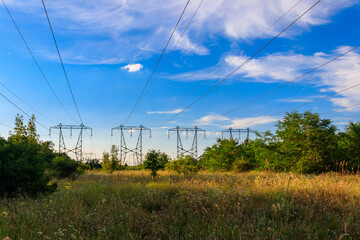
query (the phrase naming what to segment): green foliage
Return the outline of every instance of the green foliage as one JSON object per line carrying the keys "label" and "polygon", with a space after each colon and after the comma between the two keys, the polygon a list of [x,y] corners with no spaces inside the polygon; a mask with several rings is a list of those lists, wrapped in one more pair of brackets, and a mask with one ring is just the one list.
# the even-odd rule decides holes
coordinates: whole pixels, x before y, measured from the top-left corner
{"label": "green foliage", "polygon": [[237,159],[233,162],[233,170],[240,172],[244,172],[250,170],[252,167],[252,165],[249,159],[248,159],[243,156],[241,158]]}
{"label": "green foliage", "polygon": [[239,157],[240,151],[239,147],[238,142],[232,139],[223,139],[225,140],[218,139],[216,144],[211,147],[207,147],[204,152],[201,158],[201,166],[206,168],[212,171],[228,171],[232,169],[234,161]]}
{"label": "green foliage", "polygon": [[143,164],[144,168],[150,170],[151,172],[150,174],[153,178],[157,176],[157,171],[161,169],[164,169],[166,164],[169,160],[169,157],[164,153],[159,152],[161,151],[150,150],[146,155],[145,160]]}
{"label": "green foliage", "polygon": [[87,161],[86,164],[90,166],[90,170],[94,170],[101,169],[102,167],[102,166],[99,159],[91,159]]}
{"label": "green foliage", "polygon": [[119,154],[119,152],[118,148],[114,145],[113,144],[110,150],[110,154],[109,152],[104,152],[103,155],[102,163],[102,167],[106,172],[111,173],[117,170],[121,170],[122,168],[121,163],[118,156]]}
{"label": "green foliage", "polygon": [[349,172],[356,172],[360,167],[360,124],[351,123],[345,128],[345,132],[337,134],[337,129],[329,119],[321,119],[319,114],[309,112],[299,113],[295,111],[286,114],[282,120],[278,121],[277,125],[276,136],[269,131],[262,133],[257,133],[257,139],[245,141],[241,144],[234,140],[222,140],[218,139],[216,144],[211,147],[206,148],[201,158],[201,166],[212,171],[228,171],[230,170],[241,171],[254,170],[289,171],[301,173],[319,173],[331,171],[335,171],[340,167]]}
{"label": "green foliage", "polygon": [[319,114],[312,113],[308,111],[302,114],[295,111],[291,113],[287,113],[282,121],[277,122],[278,128],[276,132],[281,142],[281,150],[286,156],[287,164],[289,164],[292,171],[303,173],[318,173],[336,169],[336,152],[337,148],[336,133],[336,128],[329,119],[320,119]]}
{"label": "green foliage", "polygon": [[110,155],[109,153],[104,151],[103,153],[102,162],[102,169],[107,172],[110,173],[111,173],[115,170],[113,169],[112,168],[112,167],[110,159]]}
{"label": "green foliage", "polygon": [[17,115],[15,123],[14,133],[7,140],[3,138],[0,138],[0,196],[8,195],[9,196],[13,196],[17,194],[25,194],[33,197],[39,193],[48,193],[53,191],[56,189],[56,185],[49,184],[51,178],[46,174],[46,170],[49,166],[54,155],[52,147],[54,146],[49,142],[40,142],[36,136],[35,117],[33,116],[28,126],[24,125],[22,116]]}
{"label": "green foliage", "polygon": [[173,161],[169,161],[166,165],[165,168],[168,170],[177,172],[178,174],[182,174],[186,175],[190,173],[195,173],[199,171],[198,161],[193,158],[189,155],[187,156],[181,156],[177,159]]}
{"label": "green foliage", "polygon": [[360,169],[360,122],[354,123],[350,121],[349,125],[345,126],[345,132],[340,133],[338,143],[340,159],[341,163],[337,163],[343,168],[342,170],[349,172],[358,172]]}
{"label": "green foliage", "polygon": [[72,159],[66,155],[62,154],[55,157],[52,162],[51,169],[50,171],[52,176],[59,179],[66,178],[74,178],[79,174],[80,174],[84,172],[84,166],[83,166],[78,162]]}
{"label": "green foliage", "polygon": [[158,181],[151,181],[151,177],[144,171],[124,171],[120,174],[110,175],[97,172],[88,172],[80,177],[75,183],[67,180],[59,181],[59,191],[51,195],[32,199],[21,196],[13,199],[2,198],[0,202],[0,239],[7,237],[14,239],[139,239],[170,239],[174,240],[215,239],[221,240],[230,239],[264,239],[299,240],[310,239],[333,240],[339,239],[346,240],[360,239],[360,177],[355,175],[326,174],[310,175],[256,172],[246,173],[211,173],[203,171],[195,175],[182,176],[177,174],[161,173]]}

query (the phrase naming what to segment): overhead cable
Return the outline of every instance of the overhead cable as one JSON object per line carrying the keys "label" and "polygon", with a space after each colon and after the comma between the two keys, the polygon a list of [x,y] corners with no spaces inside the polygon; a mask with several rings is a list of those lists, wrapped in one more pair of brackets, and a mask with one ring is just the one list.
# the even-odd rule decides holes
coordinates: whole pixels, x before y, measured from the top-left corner
{"label": "overhead cable", "polygon": [[190,1],[191,0],[188,0],[177,22],[168,40],[166,45],[163,50],[152,72],[143,89],[136,102],[128,116],[124,122],[125,125],[134,112],[142,97],[147,87],[151,80],[151,79],[155,72],[166,50],[177,28],[187,8]]}
{"label": "overhead cable", "polygon": [[73,93],[65,68],[60,52],[56,39],[54,33],[49,17],[44,1],[45,0],[42,0],[43,7],[46,15],[47,19],[51,32],[55,46],[57,50],[57,51],[61,64],[67,83],[69,90],[71,94],[72,98],[73,101],[81,123],[83,123],[83,121],[79,111],[78,106]]}
{"label": "overhead cable", "polygon": [[46,83],[49,88],[66,114],[73,120],[76,122],[72,116],[69,113],[63,104],[60,99],[55,92],[53,88],[48,80],[38,62],[32,52],[28,44],[18,26],[4,1],[5,0],[2,0],[3,5],[5,8],[12,22],[21,38],[26,47],[34,62],[42,76]]}
{"label": "overhead cable", "polygon": [[296,19],[279,33],[253,54],[246,60],[221,80],[215,85],[202,95],[190,104],[184,108],[178,113],[159,126],[162,126],[171,121],[177,117],[185,111],[212,91],[223,82],[226,80],[241,68],[251,60],[264,49],[293,25],[307,13],[317,5],[321,0],[319,0],[309,8]]}

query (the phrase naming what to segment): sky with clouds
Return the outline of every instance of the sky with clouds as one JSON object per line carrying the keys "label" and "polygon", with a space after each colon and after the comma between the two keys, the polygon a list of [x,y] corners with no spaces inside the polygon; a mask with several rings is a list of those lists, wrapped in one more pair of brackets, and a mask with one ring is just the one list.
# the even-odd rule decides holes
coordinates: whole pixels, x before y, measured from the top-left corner
{"label": "sky with clouds", "polygon": [[[297,79],[300,76],[350,50],[360,44],[360,30],[357,26],[360,20],[360,0],[251,0],[191,0],[142,98],[126,125],[143,125],[153,129],[152,136],[144,134],[144,152],[153,148],[165,151],[173,157],[176,152],[176,135],[167,136],[167,129],[177,126],[186,127],[198,126],[208,132],[206,139],[199,138],[199,152],[213,144],[225,128],[249,128],[261,131],[273,128],[274,124],[282,117],[281,112],[303,104],[297,110],[324,113],[337,110],[323,117],[332,118],[340,130],[349,120],[360,121],[360,106],[350,107],[360,102],[360,87],[350,88],[360,83],[360,49],[356,49],[313,72]],[[95,152],[98,156],[112,144],[119,144],[119,132],[110,137],[111,128],[123,124],[132,109],[152,72],[187,1],[171,0],[104,0],[100,2],[91,0],[45,1],[74,95],[85,125],[92,127],[94,136],[84,135],[84,152]],[[44,74],[71,117],[63,109],[47,85],[3,6],[0,11],[0,45],[0,92],[28,113],[34,113],[40,122],[47,127],[63,124],[80,124],[57,54],[42,5],[41,0],[4,0]],[[0,123],[13,126],[14,117],[20,111],[0,96]],[[282,34],[263,49],[250,61],[245,61],[317,2],[315,6]],[[292,83],[235,111],[231,110],[295,79]],[[48,130],[38,125],[41,140],[53,140],[57,148],[57,135],[48,136]],[[70,148],[77,140],[75,134],[65,133],[67,143]],[[241,65],[242,67],[207,94],[208,90]],[[8,136],[10,128],[0,125],[0,136]],[[132,138],[126,132],[130,147],[136,145],[136,134]],[[189,139],[184,138],[184,146],[191,146],[191,134]],[[196,99],[205,94],[199,101],[187,108]],[[328,95],[321,101],[311,102]]]}

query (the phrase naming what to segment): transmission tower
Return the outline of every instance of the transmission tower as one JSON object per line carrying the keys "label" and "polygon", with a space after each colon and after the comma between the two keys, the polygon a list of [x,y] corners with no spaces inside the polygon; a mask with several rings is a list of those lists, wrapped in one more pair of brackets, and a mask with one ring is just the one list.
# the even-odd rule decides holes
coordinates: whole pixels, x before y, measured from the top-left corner
{"label": "transmission tower", "polygon": [[246,129],[234,129],[230,127],[231,128],[222,131],[222,139],[224,139],[224,133],[229,133],[230,137],[230,139],[234,139],[233,137],[233,133],[238,133],[239,135],[239,141],[241,137],[241,133],[246,133],[246,140],[250,139],[249,138],[250,133],[254,133],[256,132],[248,128]]}
{"label": "transmission tower", "polygon": [[[60,124],[56,126],[50,127],[49,131],[49,135],[51,135],[51,130],[54,129],[58,129],[59,131],[59,153],[74,153],[77,161],[82,161],[83,159],[82,147],[83,131],[84,130],[90,129],[91,131],[91,137],[92,135],[92,128],[82,125],[84,124],[76,125],[64,125],[60,123]],[[72,131],[75,130],[80,130],[77,142],[75,148],[71,149],[66,148],[63,132],[63,130],[67,130],[69,129],[70,131],[70,136],[72,136]]]}
{"label": "transmission tower", "polygon": [[[111,131],[111,136],[113,136],[113,130],[119,130],[120,132],[120,149],[119,147],[120,153],[120,160],[122,164],[126,164],[126,157],[128,153],[132,153],[135,155],[137,164],[140,165],[142,164],[142,137],[143,131],[149,131],[150,133],[150,139],[151,137],[151,129],[145,127],[141,125],[139,126],[126,126],[120,125],[120,126],[112,128]],[[133,149],[128,148],[125,140],[124,131],[130,131],[130,135],[132,138],[133,132],[134,131],[139,131],[139,134],[137,142],[136,147]]]}
{"label": "transmission tower", "polygon": [[[197,135],[198,132],[203,132],[204,134],[204,138],[206,138],[206,131],[198,128],[199,127],[191,128],[181,128],[178,126],[175,128],[169,129],[168,132],[168,138],[170,138],[170,132],[177,132],[177,157],[181,156],[182,155],[190,154],[193,158],[197,159],[198,155],[197,137],[198,133]],[[187,150],[188,149],[184,149],[181,139],[181,133],[179,132],[186,132],[186,138],[188,138],[189,134],[189,132],[194,132],[194,136],[191,148]]]}

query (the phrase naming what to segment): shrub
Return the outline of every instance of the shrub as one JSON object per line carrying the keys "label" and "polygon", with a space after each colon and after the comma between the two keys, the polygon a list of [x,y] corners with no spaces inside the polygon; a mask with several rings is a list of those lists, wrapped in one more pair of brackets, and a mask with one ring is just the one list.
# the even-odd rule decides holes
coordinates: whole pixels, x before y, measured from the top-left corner
{"label": "shrub", "polygon": [[195,173],[199,171],[198,162],[197,160],[188,155],[189,156],[180,156],[177,160],[171,161],[166,164],[166,169],[168,170],[177,172],[178,174],[182,174],[186,175],[190,173]]}
{"label": "shrub", "polygon": [[89,164],[90,170],[92,170],[101,169],[102,167],[102,166],[99,159],[90,159],[92,160],[88,160],[86,163],[88,166]]}
{"label": "shrub", "polygon": [[238,142],[232,139],[223,139],[225,140],[218,139],[216,144],[211,147],[206,148],[201,158],[201,166],[206,168],[212,171],[227,171],[231,170],[233,166],[233,162],[239,157],[239,147]]}
{"label": "shrub", "polygon": [[59,179],[66,178],[70,178],[68,177],[75,178],[79,173],[80,175],[83,171],[81,168],[81,164],[67,156],[68,155],[62,154],[64,155],[59,155],[54,158],[52,162],[51,169],[50,171],[52,176]]}
{"label": "shrub", "polygon": [[252,167],[250,160],[246,158],[242,157],[238,159],[236,159],[233,163],[233,170],[240,172],[242,172],[250,170]]}
{"label": "shrub", "polygon": [[145,169],[151,170],[151,172],[150,174],[153,178],[156,177],[157,173],[158,170],[163,169],[164,169],[167,162],[168,162],[169,158],[165,153],[162,153],[159,151],[152,150],[148,152],[145,158],[143,165]]}
{"label": "shrub", "polygon": [[40,193],[48,193],[53,192],[56,188],[56,184],[50,185],[50,177],[46,174],[46,170],[53,156],[52,144],[48,142],[41,142],[37,139],[35,124],[35,117],[33,116],[30,120],[28,126],[23,124],[23,117],[18,115],[16,118],[14,132],[8,139],[0,138],[0,197],[5,196],[13,196],[19,194],[24,194],[30,196],[35,196]]}

